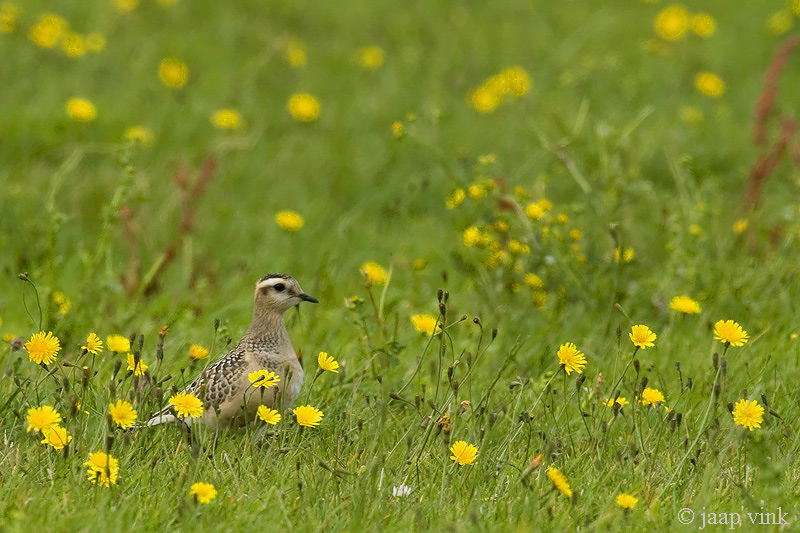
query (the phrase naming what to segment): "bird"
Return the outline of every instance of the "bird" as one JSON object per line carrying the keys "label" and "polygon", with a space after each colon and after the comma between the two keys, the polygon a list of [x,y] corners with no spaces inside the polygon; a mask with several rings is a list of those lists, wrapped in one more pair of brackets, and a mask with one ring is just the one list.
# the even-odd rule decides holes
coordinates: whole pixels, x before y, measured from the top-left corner
{"label": "bird", "polygon": [[[255,287],[253,318],[250,325],[243,337],[227,354],[206,368],[182,392],[198,397],[203,403],[202,419],[209,428],[215,430],[241,425],[245,416],[252,420],[261,404],[282,410],[291,406],[298,397],[303,384],[303,368],[296,354],[286,329],[283,315],[286,311],[302,302],[318,303],[317,299],[305,293],[295,278],[286,274],[270,273],[258,280]],[[253,389],[247,375],[262,369],[273,372],[280,378],[278,385],[265,389]],[[177,417],[172,405],[169,404],[149,418],[147,427],[175,421]]]}

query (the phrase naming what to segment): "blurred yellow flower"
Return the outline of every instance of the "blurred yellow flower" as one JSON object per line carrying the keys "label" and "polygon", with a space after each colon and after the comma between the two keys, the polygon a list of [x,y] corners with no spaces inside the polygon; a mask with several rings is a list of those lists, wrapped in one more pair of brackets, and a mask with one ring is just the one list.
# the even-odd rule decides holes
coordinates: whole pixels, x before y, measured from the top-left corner
{"label": "blurred yellow flower", "polygon": [[209,350],[202,346],[197,344],[192,344],[189,349],[189,357],[195,360],[200,360],[205,359],[209,356]]}
{"label": "blurred yellow flower", "polygon": [[709,37],[714,34],[716,27],[716,21],[710,14],[704,13],[699,13],[692,16],[690,22],[692,31],[699,37]]}
{"label": "blurred yellow flower", "polygon": [[118,460],[112,456],[105,453],[104,451],[90,453],[90,459],[83,464],[87,467],[87,476],[89,480],[102,486],[110,487],[111,484],[116,484],[119,468]]}
{"label": "blurred yellow flower", "polygon": [[800,0],[791,0],[790,4],[790,8],[793,14],[798,15],[800,15]]}
{"label": "blurred yellow flower", "polygon": [[465,246],[468,247],[481,244],[485,242],[485,238],[477,226],[474,225],[469,227],[462,232],[462,239]]}
{"label": "blurred yellow flower", "polygon": [[384,63],[385,53],[383,49],[378,46],[367,46],[359,49],[356,53],[356,59],[360,66],[366,69],[374,70],[380,67]]}
{"label": "blurred yellow flower", "polygon": [[61,450],[72,440],[72,436],[68,434],[67,430],[60,426],[54,426],[42,431],[43,440],[40,442],[43,444],[48,444],[57,450]]}
{"label": "blurred yellow flower", "polygon": [[655,33],[660,37],[666,40],[672,41],[680,39],[685,35],[689,27],[690,21],[690,14],[688,10],[685,6],[678,4],[674,4],[666,7],[659,12],[655,18],[654,27]]}
{"label": "blurred yellow flower", "polygon": [[53,48],[59,41],[62,35],[68,28],[68,24],[65,19],[53,13],[43,13],[39,18],[36,24],[30,28],[28,35],[31,41],[38,46],[44,48]]}
{"label": "blurred yellow flower", "polygon": [[295,211],[285,210],[283,211],[279,211],[275,216],[275,223],[284,230],[290,232],[295,232],[302,228],[304,224],[304,218]]}
{"label": "blurred yellow flower", "polygon": [[468,193],[471,198],[475,199],[479,199],[485,197],[488,193],[488,187],[484,185],[480,184],[473,184],[468,187]]}
{"label": "blurred yellow flower", "polygon": [[764,408],[755,400],[749,402],[745,399],[741,399],[736,402],[732,415],[735,423],[748,429],[752,432],[754,428],[760,428],[763,421]]}
{"label": "blurred yellow flower", "polygon": [[89,353],[96,355],[103,350],[103,344],[102,340],[98,337],[96,333],[92,332],[87,337],[85,345],[81,346],[81,349],[85,350]]}
{"label": "blurred yellow flower", "polygon": [[451,455],[450,459],[456,462],[460,465],[470,465],[474,463],[477,457],[478,453],[477,447],[462,440],[463,441],[456,441],[450,448]]}
{"label": "blurred yellow flower", "polygon": [[466,194],[464,189],[458,188],[448,197],[445,203],[447,209],[453,209],[461,204],[465,198]]}
{"label": "blurred yellow flower", "polygon": [[137,362],[136,362],[134,353],[127,353],[127,370],[133,372],[135,376],[139,376],[144,375],[148,367],[141,359]]}
{"label": "blurred yellow flower", "polygon": [[748,226],[748,218],[742,218],[735,221],[732,227],[733,232],[738,235],[744,233]]}
{"label": "blurred yellow flower", "polygon": [[106,341],[107,349],[110,351],[119,353],[124,352],[130,351],[130,341],[126,338],[121,335],[116,334],[112,334],[107,337]]}
{"label": "blurred yellow flower", "polygon": [[293,412],[299,425],[306,427],[317,427],[324,415],[322,411],[310,405],[306,405],[304,406],[299,406],[293,409]]}
{"label": "blurred yellow flower", "polygon": [[539,276],[534,273],[525,273],[524,282],[527,286],[531,288],[536,289],[543,287],[543,282]]}
{"label": "blurred yellow flower", "polygon": [[189,76],[189,69],[187,64],[174,57],[166,57],[159,63],[158,74],[163,84],[169,88],[178,89],[185,85]]}
{"label": "blurred yellow flower", "polygon": [[133,126],[128,128],[124,131],[123,136],[127,141],[144,146],[148,146],[152,144],[154,139],[154,135],[150,129],[143,126]]}
{"label": "blurred yellow flower", "polygon": [[168,403],[172,405],[178,416],[194,418],[201,416],[203,413],[203,403],[198,397],[190,393],[181,392],[176,394],[169,398]]}
{"label": "blurred yellow flower", "polygon": [[643,349],[654,346],[654,342],[657,338],[657,335],[651,331],[649,327],[645,325],[633,325],[629,337],[632,343],[638,348]]}
{"label": "blurred yellow flower", "polygon": [[109,404],[109,414],[113,422],[123,429],[127,429],[133,425],[137,418],[137,413],[129,402],[123,400],[119,400],[115,403]]}
{"label": "blurred yellow flower", "polygon": [[66,112],[72,119],[81,122],[88,122],[93,120],[97,117],[97,112],[96,108],[92,102],[83,98],[74,97],[68,100],[66,106]]}
{"label": "blurred yellow flower", "polygon": [[504,83],[504,87],[506,91],[516,97],[523,97],[530,89],[531,81],[529,74],[521,66],[514,66],[503,71]]}
{"label": "blurred yellow flower", "polygon": [[621,260],[626,263],[628,263],[632,261],[634,257],[634,250],[629,247],[623,250],[622,251],[620,247],[616,247],[614,252],[614,256],[615,262],[619,263]]}
{"label": "blurred yellow flower", "polygon": [[52,406],[46,405],[41,405],[43,406],[28,409],[27,414],[27,420],[28,424],[26,432],[30,432],[31,430],[43,432],[43,431],[59,425],[61,423],[62,419],[60,415]]}
{"label": "blurred yellow flower", "polygon": [[42,331],[33,335],[24,345],[25,350],[29,353],[29,360],[38,364],[49,364],[55,361],[57,354],[61,348],[59,339],[51,333]]}
{"label": "blurred yellow flower", "polygon": [[714,326],[714,338],[731,346],[738,347],[742,346],[747,343],[749,337],[747,332],[736,322],[732,320],[718,320]]}
{"label": "blurred yellow flower", "polygon": [[617,495],[616,500],[617,505],[621,507],[626,510],[632,509],[639,500],[630,494],[621,493]]}
{"label": "blurred yellow flower", "polygon": [[304,44],[300,41],[294,39],[290,39],[284,51],[284,55],[287,62],[292,68],[301,68],[306,66],[307,62],[307,53]]}
{"label": "blurred yellow flower", "polygon": [[403,125],[401,121],[396,121],[392,123],[391,127],[393,135],[398,139],[404,137],[405,133]]}
{"label": "blurred yellow flower", "polygon": [[87,35],[85,41],[86,47],[88,51],[93,52],[98,52],[102,51],[105,47],[106,43],[106,39],[104,35],[100,33],[96,32],[92,32]]}
{"label": "blurred yellow flower", "polygon": [[714,98],[721,96],[725,91],[725,82],[718,76],[710,72],[701,72],[695,76],[694,84],[696,89],[702,94]]}
{"label": "blurred yellow flower", "polygon": [[121,12],[125,13],[130,12],[137,8],[139,4],[139,0],[114,0],[115,7]]}
{"label": "blurred yellow flower", "polygon": [[216,127],[220,129],[236,129],[240,127],[242,120],[240,113],[233,109],[228,108],[216,110],[211,117],[211,123]]}
{"label": "blurred yellow flower", "polygon": [[308,122],[315,121],[320,116],[320,103],[313,95],[306,93],[294,94],[288,99],[287,107],[290,113],[295,120],[302,122]]}
{"label": "blurred yellow flower", "polygon": [[370,261],[363,264],[360,269],[361,273],[365,276],[370,283],[374,285],[384,285],[388,280],[388,275],[386,271],[382,266],[375,262]]}
{"label": "blurred yellow flower", "polygon": [[703,231],[701,226],[697,224],[690,224],[688,228],[689,233],[695,236],[699,236],[701,235]]}
{"label": "blurred yellow flower", "polygon": [[680,295],[672,298],[669,304],[670,308],[679,312],[687,314],[696,314],[700,313],[701,309],[698,302],[690,297],[685,295]]}
{"label": "blurred yellow flower", "polygon": [[571,239],[577,241],[583,238],[583,232],[577,229],[574,229],[570,231],[569,235]]}
{"label": "blurred yellow flower", "polygon": [[768,33],[775,36],[782,35],[791,29],[793,22],[793,15],[788,11],[784,10],[780,10],[773,13],[767,18],[765,25]]}
{"label": "blurred yellow flower", "polygon": [[548,468],[548,476],[553,484],[555,488],[570,498],[572,495],[572,491],[568,482],[566,478],[560,471],[550,465]]}
{"label": "blurred yellow flower", "polygon": [[197,482],[192,485],[190,489],[190,493],[198,503],[208,504],[217,496],[217,491],[212,483]]}
{"label": "blurred yellow flower", "polygon": [[66,55],[73,57],[83,57],[87,51],[85,40],[82,35],[75,33],[69,33],[62,39],[62,48]]}
{"label": "blurred yellow flower", "polygon": [[21,10],[17,4],[13,2],[3,2],[0,6],[0,33],[10,33],[15,32],[19,16]]}
{"label": "blurred yellow flower", "polygon": [[487,87],[479,87],[472,92],[469,99],[471,104],[474,109],[481,113],[489,113],[495,110],[499,106],[500,102],[501,94]]}
{"label": "blurred yellow flower", "polygon": [[279,376],[275,373],[266,369],[261,369],[254,372],[248,373],[248,378],[253,388],[262,388],[266,389],[275,386],[281,381]]}
{"label": "blurred yellow flower", "polygon": [[259,405],[257,412],[257,417],[268,424],[275,425],[281,420],[281,414],[276,410],[268,407],[264,405]]}
{"label": "blurred yellow flower", "polygon": [[542,290],[536,290],[533,294],[531,300],[532,305],[538,309],[543,309],[546,307],[547,299],[547,293]]}
{"label": "blurred yellow flower", "polygon": [[439,331],[439,327],[437,327],[437,318],[429,314],[415,314],[410,318],[415,329],[419,332],[429,336]]}
{"label": "blurred yellow flower", "polygon": [[622,407],[629,404],[628,400],[624,397],[620,396],[618,396],[616,400],[616,401],[612,398],[608,398],[606,401],[606,406],[611,407],[616,403],[617,404],[621,407]]}
{"label": "blurred yellow flower", "polygon": [[680,109],[679,113],[679,117],[682,122],[693,125],[697,125],[702,123],[704,119],[704,115],[702,110],[695,106],[685,106]]}
{"label": "blurred yellow flower", "polygon": [[662,403],[666,400],[663,395],[659,390],[648,387],[642,391],[641,398],[641,403],[644,405],[652,405],[654,408],[657,403]]}
{"label": "blurred yellow flower", "polygon": [[338,373],[339,364],[334,358],[324,351],[320,351],[318,355],[318,364],[320,369],[324,371],[329,371],[334,373]]}

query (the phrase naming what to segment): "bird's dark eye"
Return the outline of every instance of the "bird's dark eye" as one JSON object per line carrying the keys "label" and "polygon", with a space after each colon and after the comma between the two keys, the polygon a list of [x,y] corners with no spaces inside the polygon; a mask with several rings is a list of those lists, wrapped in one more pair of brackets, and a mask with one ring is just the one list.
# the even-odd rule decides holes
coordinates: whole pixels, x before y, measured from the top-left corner
{"label": "bird's dark eye", "polygon": [[274,285],[274,289],[279,292],[281,292],[285,290],[285,285],[282,283],[278,283]]}

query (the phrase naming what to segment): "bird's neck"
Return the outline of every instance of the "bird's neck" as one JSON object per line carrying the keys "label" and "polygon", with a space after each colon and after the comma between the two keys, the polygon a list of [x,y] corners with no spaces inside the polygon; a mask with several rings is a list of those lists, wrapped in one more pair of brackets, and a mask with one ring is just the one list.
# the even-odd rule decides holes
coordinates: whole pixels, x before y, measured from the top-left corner
{"label": "bird's neck", "polygon": [[246,336],[252,339],[283,338],[288,338],[288,334],[286,330],[283,314],[281,314],[265,310],[255,309],[251,323],[247,331]]}

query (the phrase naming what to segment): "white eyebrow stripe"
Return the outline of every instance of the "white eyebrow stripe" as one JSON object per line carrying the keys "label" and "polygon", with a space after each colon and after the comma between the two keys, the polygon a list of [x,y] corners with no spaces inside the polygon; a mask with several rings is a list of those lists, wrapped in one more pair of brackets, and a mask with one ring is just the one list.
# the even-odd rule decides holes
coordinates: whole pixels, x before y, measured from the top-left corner
{"label": "white eyebrow stripe", "polygon": [[279,283],[286,283],[286,280],[282,278],[269,278],[258,283],[256,287],[258,289],[266,287],[272,287]]}

